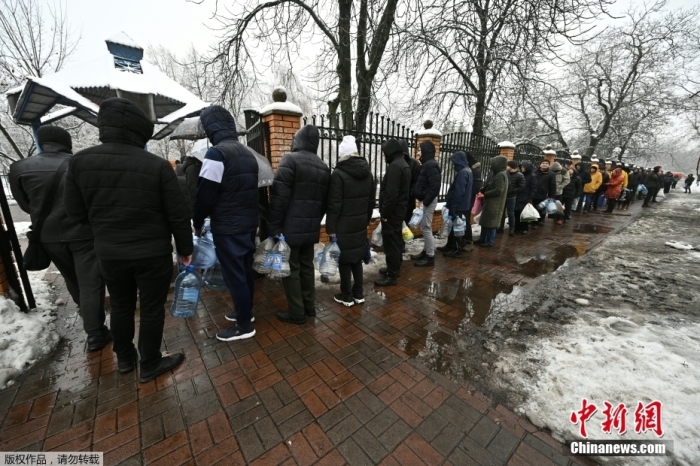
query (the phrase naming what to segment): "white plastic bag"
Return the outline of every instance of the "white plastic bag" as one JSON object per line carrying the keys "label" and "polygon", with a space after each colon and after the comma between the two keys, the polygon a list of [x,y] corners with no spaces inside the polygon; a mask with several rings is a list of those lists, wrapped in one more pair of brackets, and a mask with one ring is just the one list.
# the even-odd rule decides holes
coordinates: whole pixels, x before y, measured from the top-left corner
{"label": "white plastic bag", "polygon": [[418,207],[413,210],[413,212],[412,216],[409,222],[409,227],[414,228],[416,228],[420,223],[423,217],[424,211],[419,207]]}
{"label": "white plastic bag", "polygon": [[540,220],[540,215],[538,211],[531,205],[533,204],[528,203],[523,210],[520,217],[521,222],[532,222]]}
{"label": "white plastic bag", "polygon": [[452,219],[448,216],[449,217],[443,218],[443,220],[442,225],[439,236],[442,238],[446,238],[450,235],[449,234],[452,229],[453,223]]}
{"label": "white plastic bag", "polygon": [[374,245],[378,247],[383,247],[382,228],[381,221],[374,231],[372,235],[371,242]]}

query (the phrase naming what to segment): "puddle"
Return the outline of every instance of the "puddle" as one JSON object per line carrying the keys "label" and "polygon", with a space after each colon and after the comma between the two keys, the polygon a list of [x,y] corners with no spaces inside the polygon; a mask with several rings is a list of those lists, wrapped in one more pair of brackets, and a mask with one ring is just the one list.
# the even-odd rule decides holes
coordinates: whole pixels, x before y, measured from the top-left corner
{"label": "puddle", "polygon": [[520,264],[514,272],[531,278],[535,278],[555,271],[565,263],[567,259],[578,257],[586,252],[586,248],[582,246],[568,244],[559,246],[548,252],[531,256],[519,256],[516,252],[516,261]]}
{"label": "puddle", "polygon": [[612,231],[612,228],[608,227],[591,224],[578,224],[574,226],[573,231],[575,233],[595,234],[597,233],[606,234]]}

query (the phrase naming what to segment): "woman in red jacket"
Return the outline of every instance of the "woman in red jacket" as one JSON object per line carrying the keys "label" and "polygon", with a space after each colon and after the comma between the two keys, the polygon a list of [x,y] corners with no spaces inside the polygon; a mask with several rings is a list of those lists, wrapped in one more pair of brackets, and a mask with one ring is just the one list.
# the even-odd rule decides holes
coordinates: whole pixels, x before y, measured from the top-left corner
{"label": "woman in red jacket", "polygon": [[606,185],[605,197],[606,197],[608,201],[608,205],[607,210],[603,213],[612,213],[615,206],[616,201],[620,195],[621,191],[621,187],[625,177],[622,176],[622,169],[618,166],[612,173],[611,177],[609,181]]}

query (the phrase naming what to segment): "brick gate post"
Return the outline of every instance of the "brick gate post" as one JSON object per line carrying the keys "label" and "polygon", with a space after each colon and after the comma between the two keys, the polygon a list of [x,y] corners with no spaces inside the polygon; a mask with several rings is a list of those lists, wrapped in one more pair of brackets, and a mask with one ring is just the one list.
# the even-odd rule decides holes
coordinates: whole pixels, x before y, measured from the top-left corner
{"label": "brick gate post", "polygon": [[498,144],[499,155],[505,156],[508,160],[513,160],[516,146],[512,142],[508,141],[504,141]]}
{"label": "brick gate post", "polygon": [[271,165],[274,171],[275,171],[283,155],[290,151],[294,135],[301,127],[301,119],[302,113],[301,108],[291,102],[287,102],[287,98],[286,89],[279,87],[274,90],[272,95],[274,102],[264,107],[261,111],[261,116],[263,123],[268,123],[271,161]]}

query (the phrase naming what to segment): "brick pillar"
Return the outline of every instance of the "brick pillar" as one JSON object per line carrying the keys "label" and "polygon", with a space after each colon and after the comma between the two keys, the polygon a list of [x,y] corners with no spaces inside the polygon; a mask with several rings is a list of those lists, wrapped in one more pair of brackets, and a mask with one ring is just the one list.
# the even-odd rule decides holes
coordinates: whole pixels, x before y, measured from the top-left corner
{"label": "brick pillar", "polygon": [[261,110],[261,117],[263,122],[268,124],[271,161],[272,170],[275,171],[282,157],[285,153],[290,152],[294,135],[301,127],[301,121],[302,111],[299,107],[287,101],[286,91],[282,87],[278,87],[273,92],[273,103],[268,105]]}
{"label": "brick pillar", "polygon": [[554,163],[556,158],[556,151],[553,150],[551,145],[547,145],[544,151],[543,152],[543,159],[549,161],[550,165]]}
{"label": "brick pillar", "polygon": [[508,160],[513,160],[516,146],[512,142],[508,141],[504,141],[498,144],[499,155],[505,156]]}
{"label": "brick pillar", "polygon": [[439,131],[433,128],[433,122],[430,120],[426,120],[424,123],[424,129],[420,130],[416,132],[416,146],[414,149],[414,157],[418,159],[418,149],[421,143],[425,141],[431,141],[435,147],[436,153],[435,159],[439,162],[441,141],[442,137],[442,133]]}

